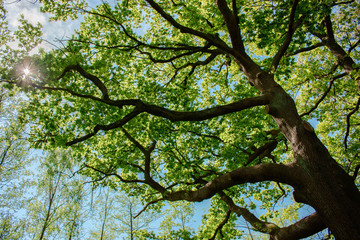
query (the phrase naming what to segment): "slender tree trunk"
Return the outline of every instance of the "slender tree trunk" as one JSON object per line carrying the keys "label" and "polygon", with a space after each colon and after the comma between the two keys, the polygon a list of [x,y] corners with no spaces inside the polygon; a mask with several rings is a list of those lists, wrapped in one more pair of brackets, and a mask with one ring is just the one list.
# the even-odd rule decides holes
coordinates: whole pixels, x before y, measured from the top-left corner
{"label": "slender tree trunk", "polygon": [[133,240],[134,238],[133,233],[134,235],[133,230],[133,216],[132,209],[132,205],[131,201],[129,205],[130,219],[130,239]]}
{"label": "slender tree trunk", "polygon": [[101,233],[100,240],[103,240],[105,231],[105,226],[107,218],[108,210],[108,204],[109,190],[106,195],[104,210],[104,217],[101,228]]}
{"label": "slender tree trunk", "polygon": [[[61,177],[61,174],[59,174],[54,187],[51,185],[50,184],[49,190],[49,203],[44,222],[39,239],[40,240],[41,240],[44,238],[45,232],[49,225],[50,217],[56,194],[58,185],[59,185]],[[53,183],[49,183],[51,184]]]}

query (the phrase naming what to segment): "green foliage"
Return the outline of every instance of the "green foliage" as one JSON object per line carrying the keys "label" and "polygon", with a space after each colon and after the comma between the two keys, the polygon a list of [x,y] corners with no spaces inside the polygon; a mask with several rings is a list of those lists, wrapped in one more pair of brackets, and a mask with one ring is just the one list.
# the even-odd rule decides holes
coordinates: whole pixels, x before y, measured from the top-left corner
{"label": "green foliage", "polygon": [[[82,222],[77,217],[81,210],[82,185],[74,181],[67,181],[63,172],[71,173],[76,165],[80,173],[91,179],[93,188],[105,186],[141,199],[143,204],[154,202],[153,211],[164,209],[160,199],[175,191],[200,189],[208,182],[221,175],[243,167],[273,162],[285,164],[294,159],[288,142],[282,134],[277,132],[278,127],[262,106],[200,121],[170,121],[146,110],[119,127],[113,127],[146,104],[158,108],[183,112],[193,112],[258,96],[260,92],[250,85],[235,59],[221,48],[224,44],[234,47],[223,16],[214,1],[156,1],[168,18],[163,16],[145,1],[112,1],[95,4],[91,1],[51,1],[43,0],[41,10],[52,14],[51,21],[79,19],[80,27],[62,49],[54,49],[49,52],[40,51],[32,56],[27,54],[41,42],[41,25],[34,26],[21,17],[19,29],[12,34],[8,29],[6,21],[1,21],[0,54],[0,76],[3,82],[14,83],[26,90],[27,103],[18,114],[22,123],[30,122],[30,140],[33,147],[52,151],[61,149],[75,139],[79,141],[71,146],[71,162],[67,153],[53,152],[42,164],[44,176],[38,181],[38,198],[30,210],[32,218],[39,221],[34,227],[34,233],[44,223],[49,200],[43,204],[40,199],[52,194],[59,199],[52,211],[53,221],[47,226],[49,235],[60,230],[66,224],[66,232],[76,231],[64,219]],[[334,1],[300,1],[294,15],[295,22],[299,24],[277,69],[273,65],[274,57],[288,36],[290,11],[295,1],[238,1],[235,11],[246,52],[266,71],[274,74],[276,80],[295,101],[297,109],[302,118],[316,124],[316,132],[339,164],[350,174],[360,162],[359,155],[360,144],[359,87],[359,53],[358,48],[360,13],[358,0],[336,5]],[[226,192],[238,206],[245,207],[253,212],[261,211],[261,220],[274,222],[281,227],[296,222],[301,205],[290,203],[280,209],[275,203],[284,196],[288,196],[293,189],[278,183],[262,182],[253,184],[243,184],[227,188]],[[206,239],[211,237],[224,219],[229,208],[217,195],[211,198],[212,204],[197,233],[187,226],[193,211],[188,203],[170,203],[170,214],[166,215],[158,233],[140,228],[133,232],[138,239]],[[356,63],[350,73],[346,72],[334,54],[320,42],[319,36],[326,34],[324,18],[327,14],[331,17],[335,37],[338,44],[348,49],[346,54]],[[237,217],[232,213],[214,239],[233,239],[242,237],[246,229],[236,226]],[[127,228],[114,229],[117,215],[113,213],[106,232],[94,230],[91,237],[113,239],[119,231],[128,232]],[[133,197],[116,205],[108,196],[102,200],[99,222],[104,223],[109,210],[133,202]],[[5,146],[16,139],[8,133],[16,135],[20,130],[7,126],[3,129]],[[149,176],[167,191],[161,192],[148,184]],[[271,150],[258,153],[269,142],[277,142]],[[7,44],[17,38],[19,49],[11,49]],[[16,94],[17,88],[7,84],[9,94]],[[31,64],[30,75],[24,76],[23,69]],[[120,101],[138,101],[134,104],[120,105]],[[0,14],[5,15],[5,9],[1,5]],[[216,40],[217,46],[205,38]],[[80,205],[68,205],[75,201]],[[171,23],[170,16],[178,25]]]}

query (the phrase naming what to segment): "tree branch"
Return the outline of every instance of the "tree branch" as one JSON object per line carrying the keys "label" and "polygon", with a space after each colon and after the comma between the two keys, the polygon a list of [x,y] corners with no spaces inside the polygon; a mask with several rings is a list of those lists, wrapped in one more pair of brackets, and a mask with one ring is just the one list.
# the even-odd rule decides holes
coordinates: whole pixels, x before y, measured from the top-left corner
{"label": "tree branch", "polygon": [[297,50],[292,53],[286,54],[286,56],[293,56],[303,52],[307,52],[322,46],[324,46],[324,43],[320,42],[318,43],[317,43],[311,46],[302,48]]}
{"label": "tree branch", "polygon": [[174,192],[164,192],[163,196],[166,200],[173,201],[181,200],[194,201],[201,201],[209,198],[219,192],[232,186],[239,185],[245,183],[250,183],[268,181],[272,181],[284,183],[293,186],[294,188],[300,185],[306,177],[299,169],[295,163],[286,164],[279,164],[269,163],[267,164],[262,164],[254,166],[240,168],[217,177],[210,181],[200,189],[191,191],[192,190],[182,190]]}
{"label": "tree branch", "polygon": [[[238,19],[236,13],[231,11],[228,6],[225,0],[217,0],[216,2],[219,9],[225,21],[226,26],[229,33],[233,48],[240,53],[245,53],[245,50],[244,45],[242,40],[238,23]],[[233,0],[233,7],[237,8],[236,7],[236,3],[235,5]],[[236,8],[232,10],[236,11]]]}
{"label": "tree branch", "polygon": [[114,176],[118,178],[121,182],[128,183],[146,183],[144,182],[146,181],[137,179],[133,180],[130,180],[122,178],[119,174],[115,173],[108,173],[104,171],[89,165],[85,163],[84,166],[93,170],[102,174],[107,177],[110,176]]}
{"label": "tree branch", "polygon": [[[324,22],[327,34],[325,35],[314,32],[310,32],[314,35],[317,36],[338,60],[339,64],[340,65],[344,68],[345,72],[349,73],[354,70],[353,66],[355,63],[353,60],[346,52],[336,41],[334,34],[331,20],[330,15],[328,15],[324,18]],[[358,84],[360,90],[360,80],[358,79],[357,78]]]}
{"label": "tree branch", "polygon": [[166,118],[173,122],[182,121],[201,121],[209,119],[231,113],[238,112],[242,110],[251,108],[257,106],[265,105],[269,103],[269,99],[267,95],[260,95],[260,96],[249,98],[243,99],[233,103],[218,106],[202,110],[191,112],[187,112],[175,111],[167,109],[154,105],[143,104],[143,111],[153,115]]}
{"label": "tree branch", "polygon": [[74,65],[70,65],[66,67],[62,73],[58,78],[59,79],[63,78],[66,74],[68,72],[72,70],[76,71],[85,78],[89,80],[95,84],[102,93],[103,97],[103,99],[108,100],[109,98],[108,91],[103,82],[96,76],[87,72],[78,64]]}
{"label": "tree branch", "polygon": [[332,78],[329,82],[328,88],[327,88],[323,94],[318,100],[315,104],[311,109],[304,113],[300,114],[300,118],[301,117],[308,115],[316,109],[319,105],[325,98],[330,91],[334,81],[337,79],[338,79],[347,75],[349,74],[345,73],[342,73],[344,74],[341,74]]}
{"label": "tree branch", "polygon": [[162,201],[165,199],[161,198],[159,199],[157,199],[147,203],[143,209],[137,214],[134,216],[134,220],[136,218],[143,212],[151,205],[156,203],[160,201]]}
{"label": "tree branch", "polygon": [[223,227],[228,221],[231,215],[231,212],[233,211],[229,210],[228,210],[223,221],[221,222],[215,230],[214,234],[213,235],[209,240],[214,240],[218,232],[221,231],[221,230]]}
{"label": "tree branch", "polygon": [[317,213],[314,213],[310,215],[291,225],[290,226],[281,228],[277,230],[272,234],[271,235],[272,239],[299,239],[308,237],[312,235],[325,229],[326,227],[320,217]]}
{"label": "tree branch", "polygon": [[252,162],[259,156],[261,157],[265,157],[265,156],[270,154],[276,147],[278,143],[276,140],[274,140],[269,142],[268,142],[262,146],[255,150],[253,154],[251,154],[247,160],[246,164],[243,166],[247,166]]}
{"label": "tree branch", "polygon": [[66,146],[71,146],[75,144],[79,143],[88,139],[92,137],[97,134],[100,130],[104,130],[105,131],[113,129],[122,127],[124,125],[132,119],[141,113],[136,107],[133,111],[128,114],[123,118],[113,123],[106,125],[96,125],[94,128],[93,132],[90,133],[82,137],[78,138],[66,143]]}
{"label": "tree branch", "polygon": [[289,21],[288,29],[285,40],[280,48],[274,57],[272,62],[272,66],[273,70],[276,70],[278,66],[281,59],[285,53],[289,46],[292,40],[292,37],[295,31],[302,21],[305,16],[302,16],[295,24],[295,15],[296,9],[298,5],[299,0],[294,0],[290,14]]}
{"label": "tree branch", "polygon": [[148,3],[149,3],[152,8],[157,12],[167,21],[174,27],[178,29],[183,33],[187,33],[192,35],[197,36],[207,41],[211,44],[217,47],[223,51],[227,53],[233,54],[234,52],[227,44],[218,37],[213,35],[204,33],[188,27],[182,25],[177,22],[174,18],[164,11],[164,9],[159,6],[155,1],[151,0],[144,0]]}
{"label": "tree branch", "polygon": [[346,117],[346,122],[347,124],[346,131],[344,139],[344,148],[346,152],[347,149],[347,140],[349,135],[350,127],[350,120],[351,116],[359,110],[360,101],[360,97],[359,97],[355,107]]}
{"label": "tree branch", "polygon": [[356,165],[356,166],[353,173],[353,180],[355,181],[357,177],[358,173],[360,169],[360,164]]}
{"label": "tree branch", "polygon": [[230,210],[234,212],[239,216],[241,216],[248,222],[258,231],[264,233],[271,233],[280,228],[276,225],[272,223],[266,222],[263,221],[258,218],[247,209],[236,205],[230,197],[228,196],[223,192],[219,192],[219,196],[220,195],[222,200],[227,204]]}
{"label": "tree branch", "polygon": [[348,51],[348,53],[349,53],[357,47],[360,43],[360,38],[355,44],[351,45]]}

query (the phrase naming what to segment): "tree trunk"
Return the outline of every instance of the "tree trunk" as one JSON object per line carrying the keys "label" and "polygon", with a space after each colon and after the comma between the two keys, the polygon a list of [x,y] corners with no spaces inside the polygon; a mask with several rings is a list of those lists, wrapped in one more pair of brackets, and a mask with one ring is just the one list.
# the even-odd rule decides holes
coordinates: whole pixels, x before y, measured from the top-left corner
{"label": "tree trunk", "polygon": [[310,125],[299,117],[293,99],[278,85],[271,89],[272,96],[271,102],[267,108],[267,112],[272,115],[281,131],[290,143],[294,155],[295,161],[307,176],[295,189],[294,196],[296,200],[308,204],[314,208],[322,218],[324,222],[338,240],[360,239],[360,193],[354,183],[352,178],[342,169],[330,155],[326,148],[317,137]]}

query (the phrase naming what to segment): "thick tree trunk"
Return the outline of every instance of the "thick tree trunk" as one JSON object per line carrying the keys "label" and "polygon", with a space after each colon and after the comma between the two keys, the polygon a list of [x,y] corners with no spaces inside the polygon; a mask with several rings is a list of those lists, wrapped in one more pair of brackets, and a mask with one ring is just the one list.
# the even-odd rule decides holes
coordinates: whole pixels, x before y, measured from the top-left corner
{"label": "thick tree trunk", "polygon": [[336,162],[330,155],[326,148],[317,137],[309,124],[301,119],[298,114],[293,100],[279,85],[269,90],[272,94],[271,102],[267,108],[269,114],[271,114],[279,127],[281,131],[290,143],[294,154],[295,161],[306,174],[307,178],[295,190],[294,196],[296,200],[308,204],[314,208],[322,218],[324,222],[338,240],[360,239],[360,193],[356,187],[352,179]]}

